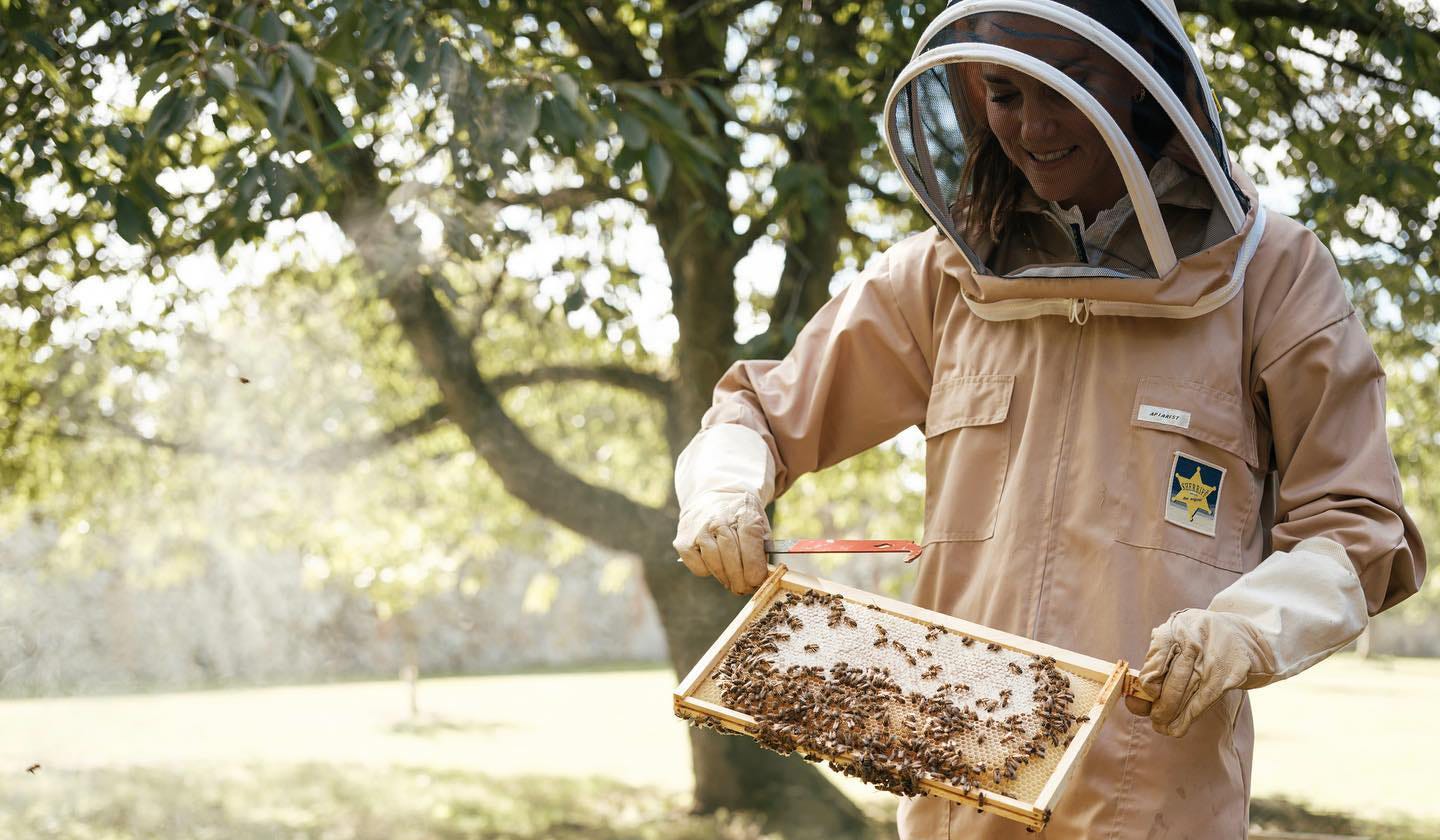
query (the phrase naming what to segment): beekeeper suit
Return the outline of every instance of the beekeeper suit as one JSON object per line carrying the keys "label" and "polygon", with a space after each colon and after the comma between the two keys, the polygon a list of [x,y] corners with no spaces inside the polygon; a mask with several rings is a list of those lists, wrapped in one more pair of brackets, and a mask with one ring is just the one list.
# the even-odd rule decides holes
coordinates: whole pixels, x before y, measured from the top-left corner
{"label": "beekeeper suit", "polygon": [[[809,323],[786,360],[736,363],[722,379],[701,430],[679,459],[676,479],[682,514],[675,547],[690,569],[746,593],[765,578],[765,505],[805,473],[832,465],[916,424],[927,436],[924,547],[913,601],[921,606],[1101,658],[1141,663],[1142,681],[1159,699],[1110,718],[1050,818],[1050,837],[1225,838],[1246,835],[1253,728],[1244,691],[1299,672],[1355,639],[1371,616],[1415,592],[1424,575],[1424,550],[1406,511],[1385,433],[1384,376],[1327,251],[1309,229],[1261,208],[1251,181],[1231,165],[1209,88],[1172,5],[1164,1],[966,0],[947,9],[930,26],[888,98],[883,129],[897,167],[935,225],[881,254]],[[898,821],[902,838],[1026,837],[1022,826],[929,796],[903,800]]]}

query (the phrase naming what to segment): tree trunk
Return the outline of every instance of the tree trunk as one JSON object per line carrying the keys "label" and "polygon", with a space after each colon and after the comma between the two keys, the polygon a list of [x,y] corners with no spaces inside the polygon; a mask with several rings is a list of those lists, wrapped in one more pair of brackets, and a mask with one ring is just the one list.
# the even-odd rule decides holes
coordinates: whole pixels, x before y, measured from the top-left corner
{"label": "tree trunk", "polygon": [[[418,232],[412,224],[396,225],[358,200],[342,225],[376,278],[422,368],[439,386],[448,414],[500,478],[507,491],[539,513],[611,548],[640,551],[648,590],[656,603],[677,680],[690,670],[744,604],[711,579],[696,578],[677,561],[672,545],[678,514],[673,495],[664,511],[639,505],[616,492],[583,482],[539,449],[504,410],[491,386],[481,377],[471,344],[455,327],[414,262]],[[657,223],[674,280],[677,316],[683,326],[677,354],[678,380],[667,406],[666,428],[671,459],[698,428],[712,387],[735,356],[733,264],[737,258],[716,241],[715,230],[695,231],[697,208],[724,201],[724,194],[702,196],[676,189],[665,221]],[[695,810],[705,814],[720,809],[757,812],[768,829],[790,838],[846,838],[866,835],[869,822],[861,811],[813,767],[794,756],[782,757],[763,750],[750,739],[691,729],[691,745],[696,787]]]}
{"label": "tree trunk", "polygon": [[[699,428],[703,414],[711,404],[713,387],[736,357],[734,265],[741,255],[733,252],[726,223],[716,223],[708,214],[727,205],[723,189],[709,195],[683,183],[673,185],[654,219],[671,274],[675,313],[682,328],[676,350],[677,375],[666,421],[672,460]],[[721,808],[761,813],[768,829],[792,838],[864,836],[869,824],[863,813],[814,767],[795,756],[783,757],[760,748],[751,739],[692,728],[691,741],[695,783],[695,811],[706,814]],[[645,557],[644,576],[659,613],[677,679],[684,677],[745,603],[710,578],[696,578],[678,560],[671,544],[675,519]]]}
{"label": "tree trunk", "polygon": [[[707,814],[721,809],[759,813],[766,829],[789,838],[856,838],[868,835],[869,822],[860,809],[814,767],[793,755],[784,757],[760,748],[751,739],[690,727],[690,739],[695,782],[694,811]],[[685,676],[744,605],[744,599],[730,594],[712,579],[692,576],[668,547],[647,558],[643,565],[645,581],[659,612],[677,681]]]}

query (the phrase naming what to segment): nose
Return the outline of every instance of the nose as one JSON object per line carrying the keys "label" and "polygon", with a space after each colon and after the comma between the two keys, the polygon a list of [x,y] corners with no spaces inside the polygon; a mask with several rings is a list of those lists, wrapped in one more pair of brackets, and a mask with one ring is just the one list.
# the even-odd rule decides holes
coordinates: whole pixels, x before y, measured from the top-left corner
{"label": "nose", "polygon": [[1024,97],[1021,115],[1021,140],[1029,148],[1039,148],[1046,150],[1043,144],[1053,140],[1056,136],[1061,109],[1070,107],[1068,101],[1060,98],[1058,94],[1047,91],[1047,95],[1030,96]]}

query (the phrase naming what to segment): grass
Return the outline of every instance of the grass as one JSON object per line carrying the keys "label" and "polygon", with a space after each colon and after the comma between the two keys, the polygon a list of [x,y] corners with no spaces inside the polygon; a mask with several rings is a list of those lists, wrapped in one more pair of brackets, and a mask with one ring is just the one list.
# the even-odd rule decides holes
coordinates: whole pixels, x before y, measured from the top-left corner
{"label": "grass", "polygon": [[686,813],[685,797],[599,779],[535,776],[507,778],[473,772],[402,768],[366,768],[323,765],[201,765],[182,769],[133,768],[49,773],[24,791],[12,786],[0,794],[0,836],[28,840],[150,840],[154,838],[187,838],[191,840],[485,840],[672,840],[744,840],[761,836],[753,822],[742,816],[718,815],[697,818]]}
{"label": "grass", "polygon": [[[430,838],[749,838],[759,832],[744,816],[688,816],[690,773],[685,726],[670,716],[671,673],[649,670],[430,679],[420,685],[421,719],[409,720],[405,689],[394,682],[0,702],[0,839],[137,840],[144,838],[346,840]],[[1440,661],[1363,661],[1342,655],[1286,682],[1253,693],[1258,735],[1253,818],[1263,828],[1401,838],[1440,837],[1440,800],[1431,793],[1440,738],[1426,711],[1440,694]],[[836,781],[882,824],[893,819],[893,798],[845,778]]]}

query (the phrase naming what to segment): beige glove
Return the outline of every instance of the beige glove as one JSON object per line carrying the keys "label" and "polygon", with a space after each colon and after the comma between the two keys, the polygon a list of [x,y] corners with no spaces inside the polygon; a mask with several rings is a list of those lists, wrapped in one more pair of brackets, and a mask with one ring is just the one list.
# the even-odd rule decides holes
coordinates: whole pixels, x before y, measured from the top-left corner
{"label": "beige glove", "polygon": [[764,508],[773,493],[775,471],[767,444],[754,430],[735,424],[721,424],[701,430],[681,454],[676,466],[676,486],[681,512],[674,545],[681,561],[697,576],[711,575],[736,594],[753,593],[768,575],[768,560],[763,544],[771,532]]}
{"label": "beige glove", "polygon": [[1289,552],[1277,552],[1214,597],[1206,610],[1182,609],[1152,631],[1150,646],[1140,673],[1141,684],[1157,698],[1152,705],[1129,697],[1126,704],[1135,714],[1148,714],[1157,733],[1182,737],[1193,722],[1228,690],[1257,688],[1299,673],[1354,640],[1369,622],[1365,596],[1359,580],[1343,549],[1331,539],[1317,537],[1304,540]]}

